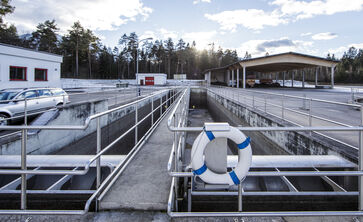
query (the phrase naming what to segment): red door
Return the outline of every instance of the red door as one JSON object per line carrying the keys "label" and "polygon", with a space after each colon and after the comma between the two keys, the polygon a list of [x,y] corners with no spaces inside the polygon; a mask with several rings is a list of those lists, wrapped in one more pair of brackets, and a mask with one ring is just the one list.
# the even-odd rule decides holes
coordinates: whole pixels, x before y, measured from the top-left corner
{"label": "red door", "polygon": [[145,77],[145,85],[154,85],[154,77]]}

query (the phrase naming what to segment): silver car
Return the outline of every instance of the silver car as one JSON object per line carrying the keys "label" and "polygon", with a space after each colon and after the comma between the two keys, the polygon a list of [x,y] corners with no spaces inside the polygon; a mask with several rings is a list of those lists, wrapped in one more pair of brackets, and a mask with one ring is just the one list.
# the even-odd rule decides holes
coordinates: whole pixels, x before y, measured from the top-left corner
{"label": "silver car", "polygon": [[0,90],[0,125],[8,125],[11,121],[6,119],[11,118],[12,121],[24,117],[25,103],[26,98],[27,110],[27,115],[33,115],[51,108],[59,106],[69,102],[69,97],[67,93],[62,89],[58,88],[28,88],[26,89],[10,89]]}

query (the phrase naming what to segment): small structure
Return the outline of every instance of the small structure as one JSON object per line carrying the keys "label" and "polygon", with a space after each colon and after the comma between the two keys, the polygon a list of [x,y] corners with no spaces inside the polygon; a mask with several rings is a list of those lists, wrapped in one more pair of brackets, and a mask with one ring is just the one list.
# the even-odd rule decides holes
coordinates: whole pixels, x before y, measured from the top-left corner
{"label": "small structure", "polygon": [[0,89],[9,88],[18,88],[41,87],[61,87],[60,74],[63,57],[59,55],[43,52],[33,50],[15,46],[0,43]]}
{"label": "small structure", "polygon": [[[302,88],[305,88],[305,69],[315,69],[315,87],[323,87],[318,85],[318,77],[321,72],[323,67],[330,70],[330,77],[331,81],[330,88],[334,88],[334,70],[339,61],[308,55],[292,52],[283,53],[274,55],[269,55],[262,57],[241,60],[241,61],[225,66],[226,67],[215,68],[204,71],[206,81],[208,85],[213,84],[223,84],[234,87],[240,88],[240,86],[245,89],[247,84],[250,85],[247,76],[256,73],[272,76],[274,74],[277,82],[280,73],[282,75],[282,85],[285,86],[285,80],[288,75],[291,77],[292,87],[294,87],[294,79],[296,74],[300,73],[302,77]],[[241,72],[243,76],[239,76]]]}
{"label": "small structure", "polygon": [[187,79],[187,75],[185,74],[174,74],[174,80],[186,80]]}
{"label": "small structure", "polygon": [[137,74],[136,75],[136,81],[138,85],[166,85],[167,75],[162,73],[139,73]]}

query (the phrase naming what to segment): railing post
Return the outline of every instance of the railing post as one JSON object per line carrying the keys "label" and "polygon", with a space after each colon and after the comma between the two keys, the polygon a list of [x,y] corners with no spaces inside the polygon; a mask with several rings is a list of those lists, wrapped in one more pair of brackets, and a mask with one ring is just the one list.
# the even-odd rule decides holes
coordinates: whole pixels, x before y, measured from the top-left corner
{"label": "railing post", "polygon": [[135,106],[135,145],[137,144],[138,140],[138,124],[137,126],[138,122],[138,103],[136,103]]}
{"label": "railing post", "polygon": [[[27,170],[27,166],[26,161],[27,157],[26,150],[27,130],[23,128],[22,132],[21,151],[21,169],[23,170]],[[26,181],[27,174],[23,173],[25,174],[21,174],[21,210],[26,210],[27,208],[27,193],[26,195],[27,187],[27,179]]]}
{"label": "railing post", "polygon": [[[21,147],[21,169],[23,170],[27,170],[27,166],[26,162],[27,156],[26,150],[27,130],[25,129],[22,130]],[[21,210],[26,210],[27,208],[27,193],[26,195],[27,187],[27,179],[26,181],[27,174],[21,174]],[[24,124],[26,127],[27,123],[27,98],[25,98],[24,101]]]}
{"label": "railing post", "polygon": [[264,105],[265,113],[267,113],[267,105],[266,96],[264,99]]}
{"label": "railing post", "polygon": [[284,121],[284,113],[285,109],[284,100],[284,96],[283,94],[281,103],[282,105],[281,104],[282,110],[282,118]]}
{"label": "railing post", "polygon": [[[358,165],[359,171],[362,171],[363,169],[363,131],[359,131],[359,154]],[[359,206],[359,210],[362,211],[363,211],[363,176],[359,176],[358,178],[359,184],[359,201],[358,199]],[[361,106],[360,111],[360,126],[363,126],[363,106]]]}
{"label": "railing post", "polygon": [[162,115],[162,95],[161,93],[160,100],[160,119]]}
{"label": "railing post", "polygon": [[242,212],[242,184],[241,182],[238,186],[238,212]]}
{"label": "railing post", "polygon": [[306,102],[307,98],[306,100],[306,94],[304,94],[303,104],[303,108],[302,106],[303,110],[307,110]]}
{"label": "railing post", "polygon": [[[309,102],[309,127],[312,127],[312,100],[310,97]],[[311,136],[312,132],[312,131],[310,131],[309,133]]]}
{"label": "railing post", "polygon": [[151,116],[151,126],[153,126],[154,122],[154,97],[152,97],[151,100],[151,113],[152,111]]}
{"label": "railing post", "polygon": [[252,108],[255,109],[255,102],[254,95],[252,95],[252,100],[253,98],[252,103]]}
{"label": "railing post", "polygon": [[[97,151],[96,149],[97,155],[100,151],[101,153],[101,132],[100,117],[98,117],[97,120]],[[98,189],[101,183],[101,172],[100,161],[100,157],[98,157],[96,161],[97,178],[97,184],[96,182],[97,187]]]}
{"label": "railing post", "polygon": [[27,125],[27,98],[25,98],[24,101],[24,124]]}

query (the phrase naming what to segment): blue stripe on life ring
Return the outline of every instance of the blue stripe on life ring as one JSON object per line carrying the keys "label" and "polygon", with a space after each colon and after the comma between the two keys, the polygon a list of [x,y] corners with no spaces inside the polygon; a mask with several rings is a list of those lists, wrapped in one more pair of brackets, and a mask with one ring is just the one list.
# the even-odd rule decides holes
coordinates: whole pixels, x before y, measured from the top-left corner
{"label": "blue stripe on life ring", "polygon": [[196,175],[200,175],[204,173],[207,169],[207,167],[205,163],[203,166],[198,169],[193,171],[194,174]]}
{"label": "blue stripe on life ring", "polygon": [[206,134],[210,141],[213,141],[211,140],[215,139],[215,137],[211,131],[205,131]]}
{"label": "blue stripe on life ring", "polygon": [[237,145],[239,149],[244,149],[244,148],[248,147],[248,146],[250,143],[250,137],[247,137],[245,141]]}
{"label": "blue stripe on life ring", "polygon": [[240,184],[240,180],[239,179],[234,171],[230,171],[232,172],[229,172],[229,174],[231,178],[235,185],[236,185]]}

